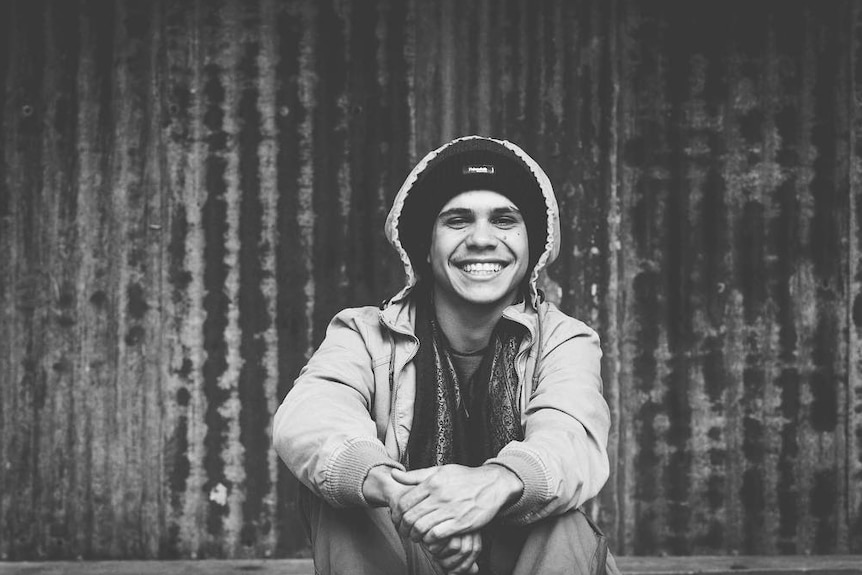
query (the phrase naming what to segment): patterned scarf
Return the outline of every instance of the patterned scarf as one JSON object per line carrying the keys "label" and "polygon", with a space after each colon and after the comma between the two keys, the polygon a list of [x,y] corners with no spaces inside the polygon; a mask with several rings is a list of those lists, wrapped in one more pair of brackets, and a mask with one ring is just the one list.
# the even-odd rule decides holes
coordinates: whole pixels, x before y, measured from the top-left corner
{"label": "patterned scarf", "polygon": [[453,365],[445,336],[437,323],[431,297],[421,298],[416,321],[416,334],[420,341],[420,346],[416,359],[417,379],[412,430],[408,442],[406,468],[416,469],[453,463],[476,467],[493,457],[509,442],[523,439],[517,400],[518,380],[515,364],[515,358],[525,331],[523,326],[501,318],[494,330],[488,347],[477,370],[467,382],[461,382]]}

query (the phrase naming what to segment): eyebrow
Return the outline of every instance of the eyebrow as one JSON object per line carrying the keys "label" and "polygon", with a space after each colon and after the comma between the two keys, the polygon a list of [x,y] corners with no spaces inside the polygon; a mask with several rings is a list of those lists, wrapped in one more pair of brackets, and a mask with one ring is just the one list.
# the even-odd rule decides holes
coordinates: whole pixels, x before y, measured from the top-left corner
{"label": "eyebrow", "polygon": [[521,215],[520,211],[517,207],[513,206],[506,206],[508,207],[494,209],[491,214],[495,216],[504,215]]}
{"label": "eyebrow", "polygon": [[[454,216],[469,216],[474,214],[474,209],[454,207],[447,210],[443,211],[438,215],[438,219]],[[496,208],[491,212],[491,216],[512,215],[521,215],[520,210],[514,206],[505,206],[507,207]]]}

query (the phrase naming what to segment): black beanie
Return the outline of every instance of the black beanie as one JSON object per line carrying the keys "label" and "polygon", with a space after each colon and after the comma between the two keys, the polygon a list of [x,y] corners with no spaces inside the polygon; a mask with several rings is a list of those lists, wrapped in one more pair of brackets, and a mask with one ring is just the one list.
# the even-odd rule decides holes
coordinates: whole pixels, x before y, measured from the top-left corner
{"label": "black beanie", "polygon": [[545,201],[538,181],[526,163],[511,150],[497,141],[480,138],[460,140],[448,146],[424,168],[407,196],[398,223],[399,236],[415,270],[423,276],[427,266],[426,256],[429,252],[433,225],[443,206],[459,193],[476,190],[490,190],[505,196],[516,205],[524,219],[528,235],[530,270],[534,266],[544,249],[547,237],[547,215]]}

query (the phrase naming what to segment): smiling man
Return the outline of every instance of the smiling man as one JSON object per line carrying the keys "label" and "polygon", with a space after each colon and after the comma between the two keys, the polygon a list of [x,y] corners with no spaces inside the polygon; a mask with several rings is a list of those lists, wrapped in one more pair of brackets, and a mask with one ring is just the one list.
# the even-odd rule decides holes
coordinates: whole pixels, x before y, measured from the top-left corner
{"label": "smiling man", "polygon": [[520,148],[509,142],[474,136],[456,140],[428,154],[411,172],[394,200],[385,231],[401,258],[408,278],[404,289],[378,308],[352,308],[339,313],[275,416],[273,432],[277,451],[304,487],[300,505],[311,539],[317,573],[602,573],[616,570],[603,538],[579,507],[597,494],[608,478],[607,437],[610,425],[608,407],[602,395],[599,341],[595,331],[544,301],[535,284],[539,273],[559,252],[559,213],[551,185],[544,171]]}

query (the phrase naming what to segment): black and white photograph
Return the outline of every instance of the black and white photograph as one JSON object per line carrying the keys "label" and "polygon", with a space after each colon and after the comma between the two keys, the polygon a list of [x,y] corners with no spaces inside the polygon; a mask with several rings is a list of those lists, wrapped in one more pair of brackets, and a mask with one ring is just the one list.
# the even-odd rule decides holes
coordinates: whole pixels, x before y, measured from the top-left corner
{"label": "black and white photograph", "polygon": [[862,575],[862,0],[0,0],[0,575],[620,575]]}

